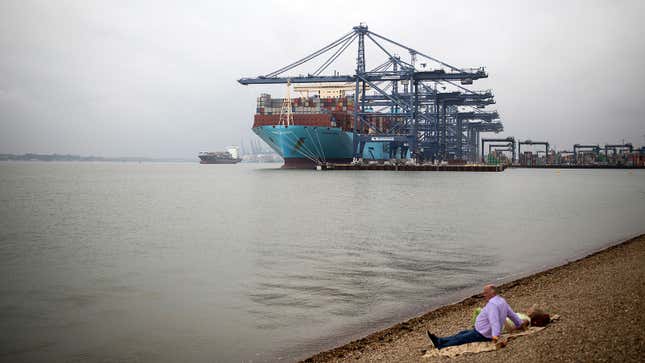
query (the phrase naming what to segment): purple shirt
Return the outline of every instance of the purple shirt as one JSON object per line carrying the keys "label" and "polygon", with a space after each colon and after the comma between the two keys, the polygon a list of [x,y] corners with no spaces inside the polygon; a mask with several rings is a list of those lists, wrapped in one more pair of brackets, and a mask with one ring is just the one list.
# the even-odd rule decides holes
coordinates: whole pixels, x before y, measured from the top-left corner
{"label": "purple shirt", "polygon": [[496,295],[489,300],[476,319],[475,328],[478,332],[489,339],[495,336],[499,336],[504,325],[506,318],[509,317],[517,327],[521,327],[522,321],[501,296]]}

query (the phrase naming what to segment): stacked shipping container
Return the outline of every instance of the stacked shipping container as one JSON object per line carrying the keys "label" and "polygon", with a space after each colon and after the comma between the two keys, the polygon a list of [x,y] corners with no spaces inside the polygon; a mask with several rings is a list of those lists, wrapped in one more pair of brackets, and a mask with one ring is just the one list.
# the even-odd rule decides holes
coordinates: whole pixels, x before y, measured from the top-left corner
{"label": "stacked shipping container", "polygon": [[[292,113],[301,114],[314,114],[319,113],[323,110],[340,112],[341,111],[349,112],[353,111],[353,97],[349,96],[338,98],[322,98],[316,96],[307,98],[293,98],[291,101]],[[256,114],[269,115],[280,114],[285,99],[280,98],[274,99],[268,94],[261,94],[257,101]]]}
{"label": "stacked shipping container", "polygon": [[[294,125],[330,127],[338,127],[346,131],[351,131],[353,124],[353,113],[354,103],[353,96],[347,96],[336,98],[321,98],[317,95],[309,98],[293,98],[291,101],[291,109]],[[262,94],[257,99],[257,106],[253,127],[275,125],[280,125],[279,117],[281,113],[284,102],[283,98],[273,98],[268,94]],[[380,130],[387,130],[392,121],[392,117],[378,116],[370,116],[367,121]],[[367,133],[374,131],[366,126],[360,132]]]}

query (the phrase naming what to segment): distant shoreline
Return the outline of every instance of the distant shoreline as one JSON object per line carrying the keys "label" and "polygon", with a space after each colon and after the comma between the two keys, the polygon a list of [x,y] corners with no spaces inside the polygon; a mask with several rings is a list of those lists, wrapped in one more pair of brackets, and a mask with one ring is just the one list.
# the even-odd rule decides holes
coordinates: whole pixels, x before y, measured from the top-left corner
{"label": "distant shoreline", "polygon": [[90,156],[86,156],[67,154],[49,154],[27,153],[25,154],[0,154],[0,161],[34,161],[57,162],[68,162],[72,161],[85,162],[197,162],[200,160],[197,157],[193,158],[160,158],[138,157],[112,157]]}
{"label": "distant shoreline", "polygon": [[[573,261],[499,285],[500,292],[516,310],[523,311],[535,303],[548,312],[562,315],[562,320],[555,323],[553,327],[534,337],[510,343],[506,348],[493,352],[457,357],[453,361],[533,361],[546,362],[554,359],[580,361],[598,360],[637,361],[644,348],[645,337],[640,316],[643,305],[645,277],[645,266],[641,263],[645,257],[645,233],[605,248]],[[304,362],[377,361],[396,361],[401,362],[434,361],[422,358],[423,353],[431,347],[425,334],[426,328],[440,335],[448,335],[468,327],[472,311],[475,307],[483,305],[482,295],[477,294],[455,303],[444,305],[419,316],[329,350],[318,353],[304,360]],[[561,341],[555,348],[552,341]],[[610,286],[622,286],[615,290]],[[604,293],[608,287],[611,293]],[[620,310],[612,309],[620,305]]]}

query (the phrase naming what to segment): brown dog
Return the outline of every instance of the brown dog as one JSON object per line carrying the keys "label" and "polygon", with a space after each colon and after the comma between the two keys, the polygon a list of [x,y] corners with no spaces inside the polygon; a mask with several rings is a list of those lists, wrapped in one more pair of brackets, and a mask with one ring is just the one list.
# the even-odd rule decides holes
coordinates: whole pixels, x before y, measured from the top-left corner
{"label": "brown dog", "polygon": [[550,321],[550,315],[546,313],[535,305],[527,310],[527,315],[531,318],[530,322],[531,326],[542,327],[546,326]]}

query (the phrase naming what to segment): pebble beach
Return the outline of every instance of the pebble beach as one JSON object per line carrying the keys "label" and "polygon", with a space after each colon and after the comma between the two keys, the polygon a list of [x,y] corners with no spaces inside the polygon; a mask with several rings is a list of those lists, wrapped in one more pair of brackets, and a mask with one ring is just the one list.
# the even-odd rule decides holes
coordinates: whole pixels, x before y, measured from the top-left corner
{"label": "pebble beach", "polygon": [[523,311],[536,304],[548,313],[560,315],[560,319],[538,333],[513,340],[504,348],[491,352],[458,356],[454,358],[439,357],[427,358],[423,355],[433,348],[425,334],[428,329],[441,337],[468,328],[473,309],[486,303],[481,295],[472,296],[454,304],[444,306],[417,317],[336,348],[307,358],[304,362],[421,362],[447,361],[462,362],[540,362],[563,361],[579,362],[604,361],[639,362],[645,354],[645,334],[643,313],[645,293],[645,238],[644,234],[575,261],[498,286],[500,293],[516,311]]}

